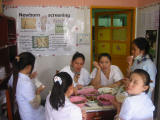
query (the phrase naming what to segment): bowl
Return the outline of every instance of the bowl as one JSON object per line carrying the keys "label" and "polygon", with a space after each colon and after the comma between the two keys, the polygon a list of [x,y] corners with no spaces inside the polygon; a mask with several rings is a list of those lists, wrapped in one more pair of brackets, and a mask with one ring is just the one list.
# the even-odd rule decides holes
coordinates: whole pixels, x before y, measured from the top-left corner
{"label": "bowl", "polygon": [[116,93],[116,90],[114,88],[104,87],[103,88],[99,88],[98,91],[100,94],[112,94],[112,95]]}
{"label": "bowl", "polygon": [[123,93],[119,93],[115,96],[117,101],[120,103],[124,103],[123,102],[126,98],[128,95],[126,92],[121,92]]}
{"label": "bowl", "polygon": [[97,94],[98,92],[96,89],[92,88],[84,88],[82,89],[77,91],[77,94],[82,95],[93,94]]}
{"label": "bowl", "polygon": [[70,101],[80,107],[82,107],[86,104],[87,100],[85,97],[79,96],[71,96],[70,99]]}

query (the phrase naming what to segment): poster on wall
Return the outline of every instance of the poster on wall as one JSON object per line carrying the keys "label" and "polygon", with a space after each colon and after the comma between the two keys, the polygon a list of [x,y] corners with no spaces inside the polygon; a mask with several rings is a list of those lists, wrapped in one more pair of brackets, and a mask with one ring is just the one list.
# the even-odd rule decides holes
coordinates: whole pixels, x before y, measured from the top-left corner
{"label": "poster on wall", "polygon": [[77,43],[82,44],[89,43],[89,34],[84,33],[86,24],[84,24],[84,20],[77,19],[77,14],[78,8],[72,7],[18,7],[17,10],[17,29],[18,35],[17,39],[18,43],[18,51],[19,53],[27,51],[31,52],[36,55],[69,55],[73,54],[76,50],[77,38],[77,34],[82,36],[78,37],[79,42]]}
{"label": "poster on wall", "polygon": [[146,30],[146,34],[145,37],[147,40],[149,44],[150,48],[149,52],[153,59],[154,61],[156,57],[156,50],[157,46],[156,48],[157,42],[157,30]]}
{"label": "poster on wall", "polygon": [[88,33],[84,34],[86,33],[81,33],[77,34],[77,45],[88,45],[90,42],[89,43],[90,39],[90,34],[86,34]]}
{"label": "poster on wall", "polygon": [[146,34],[146,30],[158,30],[159,26],[159,15],[160,11],[159,4],[152,4],[154,5],[150,5],[143,7],[141,7],[137,9],[137,27],[138,25],[137,33],[137,37],[145,36]]}

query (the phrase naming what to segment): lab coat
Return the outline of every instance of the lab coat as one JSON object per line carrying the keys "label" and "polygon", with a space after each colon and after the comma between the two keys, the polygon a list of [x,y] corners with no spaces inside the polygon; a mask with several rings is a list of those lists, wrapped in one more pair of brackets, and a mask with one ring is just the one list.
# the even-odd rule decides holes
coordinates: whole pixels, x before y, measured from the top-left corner
{"label": "lab coat", "polygon": [[82,116],[81,109],[79,107],[72,103],[70,101],[66,96],[65,99],[65,103],[64,107],[60,107],[58,110],[58,111],[52,107],[49,101],[50,95],[48,95],[46,100],[45,109],[45,114],[46,120],[82,120]]}
{"label": "lab coat", "polygon": [[[24,120],[45,120],[45,114],[44,107],[40,106],[37,108],[36,109],[32,107],[32,104],[31,106],[30,101],[31,101],[35,98],[36,94],[35,93],[36,89],[35,91],[35,86],[32,82],[30,78],[27,75],[20,73],[19,72],[18,79],[16,90],[16,99],[18,106],[19,111],[21,119]],[[13,75],[12,75],[9,81],[9,86],[11,86],[12,88],[13,82]]]}
{"label": "lab coat", "polygon": [[[111,70],[109,75],[109,79],[105,76],[103,72],[101,70],[101,85],[105,85],[104,86],[113,84],[113,83],[118,81],[122,79],[123,79],[123,75],[121,71],[118,66],[112,65],[111,66]],[[94,79],[96,75],[97,71],[97,70],[98,69],[94,68],[90,76],[91,79]]]}
{"label": "lab coat", "polygon": [[123,120],[153,120],[153,112],[155,109],[155,108],[151,100],[147,94],[143,92],[144,93],[142,93],[138,95],[127,97],[123,103],[120,111],[119,118]]}
{"label": "lab coat", "polygon": [[88,85],[90,82],[90,75],[88,71],[84,68],[82,68],[80,72],[80,76],[78,80],[78,83],[75,83],[74,78],[75,73],[72,72],[70,68],[70,66],[67,66],[63,68],[60,72],[66,72],[72,77],[73,81],[74,87],[78,84],[80,84],[84,86]]}

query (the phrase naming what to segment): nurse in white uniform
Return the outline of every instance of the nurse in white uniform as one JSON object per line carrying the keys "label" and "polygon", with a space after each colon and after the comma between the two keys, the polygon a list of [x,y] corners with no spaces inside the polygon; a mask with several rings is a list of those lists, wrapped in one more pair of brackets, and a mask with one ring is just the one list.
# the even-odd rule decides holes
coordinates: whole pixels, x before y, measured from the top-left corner
{"label": "nurse in white uniform", "polygon": [[13,102],[16,101],[18,105],[18,108],[21,120],[45,120],[45,113],[44,109],[40,104],[41,99],[40,98],[40,94],[41,90],[39,89],[36,90],[36,88],[34,84],[30,78],[29,75],[31,73],[34,66],[35,60],[35,58],[31,53],[27,52],[23,52],[25,53],[21,53],[18,57],[17,55],[16,58],[13,62],[13,74],[10,79],[8,84],[12,87],[13,95],[14,96],[12,100]]}
{"label": "nurse in white uniform", "polygon": [[133,42],[132,48],[132,52],[131,50],[133,56],[130,56],[128,60],[128,74],[136,69],[142,69],[148,72],[148,74],[149,74],[152,81],[150,84],[150,88],[148,94],[151,98],[152,94],[152,93],[155,87],[155,82],[157,71],[155,64],[153,62],[150,57],[149,52],[150,47],[148,41],[144,38],[136,38]]}
{"label": "nurse in white uniform", "polygon": [[[69,98],[70,96],[73,92],[73,84],[71,76],[66,72],[60,72],[54,76],[53,80],[54,84],[51,92],[47,97],[45,107],[45,112],[46,120],[82,120],[82,112],[80,108],[74,104],[70,102]],[[86,117],[84,113],[83,115],[84,119]]]}
{"label": "nurse in white uniform", "polygon": [[83,54],[78,52],[77,52],[73,55],[72,59],[71,64],[72,65],[64,67],[60,72],[66,72],[72,77],[73,81],[74,87],[77,87],[78,89],[83,87],[84,86],[88,85],[90,82],[90,75],[88,71],[84,68],[83,67],[85,62],[85,58]]}
{"label": "nurse in white uniform", "polygon": [[92,80],[91,83],[94,87],[98,88],[106,86],[108,86],[108,87],[118,81],[122,79],[123,79],[123,75],[121,71],[118,66],[114,65],[111,64],[111,56],[107,53],[103,53],[99,55],[98,59],[98,63],[96,62],[93,63],[95,67],[92,72],[90,76],[91,80]]}
{"label": "nurse in white uniform", "polygon": [[117,119],[120,120],[153,120],[153,113],[155,109],[155,108],[150,98],[147,94],[147,93],[149,89],[150,78],[149,74],[145,71],[141,69],[136,69],[135,71],[131,73],[130,80],[128,87],[127,92],[129,95],[124,101],[121,108],[120,107],[119,105],[115,104],[117,102],[113,101],[111,102],[117,107],[118,117]]}

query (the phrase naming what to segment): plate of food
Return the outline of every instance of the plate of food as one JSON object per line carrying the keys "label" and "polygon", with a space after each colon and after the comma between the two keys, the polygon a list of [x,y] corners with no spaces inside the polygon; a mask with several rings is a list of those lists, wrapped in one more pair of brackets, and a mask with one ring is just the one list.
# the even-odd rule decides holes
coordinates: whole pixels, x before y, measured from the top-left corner
{"label": "plate of food", "polygon": [[94,94],[98,94],[98,91],[96,89],[92,88],[84,88],[82,89],[77,91],[77,94],[80,95]]}
{"label": "plate of food", "polygon": [[70,99],[70,101],[80,107],[82,107],[86,104],[87,100],[85,97],[79,96],[71,96]]}
{"label": "plate of food", "polygon": [[89,101],[93,101],[97,100],[97,98],[98,94],[86,94],[85,96]]}
{"label": "plate of food", "polygon": [[117,91],[113,88],[107,87],[102,87],[104,88],[99,88],[98,91],[100,94],[112,94],[112,95],[116,94]]}
{"label": "plate of food", "polygon": [[99,95],[97,98],[99,105],[103,105],[103,106],[107,105],[111,105],[112,103],[111,104],[110,100],[114,99],[114,96],[109,94],[101,94],[103,95]]}

